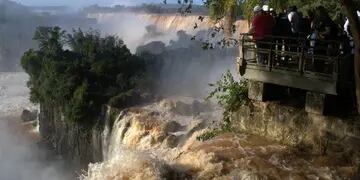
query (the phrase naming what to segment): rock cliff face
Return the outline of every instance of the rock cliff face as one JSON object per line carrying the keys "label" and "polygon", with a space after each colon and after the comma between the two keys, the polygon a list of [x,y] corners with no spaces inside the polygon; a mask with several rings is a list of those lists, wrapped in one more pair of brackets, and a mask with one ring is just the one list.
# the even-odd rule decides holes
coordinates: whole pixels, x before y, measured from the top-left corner
{"label": "rock cliff face", "polygon": [[354,164],[359,164],[360,162],[355,156],[359,156],[360,148],[360,122],[358,117],[341,118],[308,113],[302,108],[297,108],[285,105],[275,102],[259,102],[253,101],[250,106],[244,106],[233,116],[234,128],[241,132],[246,132],[270,138],[287,145],[296,146],[305,146],[310,147],[315,153],[327,154],[341,151],[344,152],[354,152],[354,158],[352,158]]}
{"label": "rock cliff face", "polygon": [[65,123],[65,120],[60,111],[56,108],[51,106],[41,105],[40,108],[39,123],[40,127],[39,130],[42,138],[47,145],[54,149],[55,153],[62,156],[65,159],[71,162],[77,168],[81,169],[87,167],[90,162],[97,162],[102,160],[102,145],[101,136],[103,128],[103,125],[105,121],[105,117],[103,113],[98,117],[95,117],[96,124],[91,127],[84,127],[77,124],[73,124]]}

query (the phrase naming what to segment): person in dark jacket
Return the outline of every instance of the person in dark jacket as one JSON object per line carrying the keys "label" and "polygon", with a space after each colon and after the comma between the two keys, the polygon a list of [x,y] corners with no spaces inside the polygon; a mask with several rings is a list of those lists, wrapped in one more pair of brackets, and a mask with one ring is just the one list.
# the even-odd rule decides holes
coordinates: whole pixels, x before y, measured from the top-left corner
{"label": "person in dark jacket", "polygon": [[[276,18],[276,22],[273,31],[273,35],[275,36],[275,40],[274,38],[276,44],[274,48],[275,50],[280,51],[285,50],[289,50],[288,44],[291,42],[285,37],[290,37],[292,36],[291,25],[290,21],[289,21],[286,13],[280,13]],[[287,56],[282,56],[278,54],[277,54],[273,57],[274,59],[274,61],[276,61],[275,65],[280,64],[285,65],[288,63],[289,57]]]}
{"label": "person in dark jacket", "polygon": [[[338,53],[339,47],[335,47],[335,45],[325,41],[334,40],[338,40],[339,38],[339,31],[338,27],[335,22],[331,19],[327,11],[324,7],[320,6],[316,8],[315,13],[314,19],[312,23],[312,29],[314,30],[313,34],[316,34],[317,40],[315,41],[313,54],[318,55],[323,55],[330,56]],[[324,72],[325,70],[325,61],[321,60],[316,60],[318,61],[314,61],[314,67],[316,71],[320,72]]]}
{"label": "person in dark jacket", "polygon": [[327,11],[323,6],[319,6],[317,9],[316,7],[315,16],[312,23],[312,29],[313,29],[318,32],[320,38],[323,39],[330,40],[334,40],[338,39],[338,34],[339,32],[338,27],[335,22],[331,19]]}

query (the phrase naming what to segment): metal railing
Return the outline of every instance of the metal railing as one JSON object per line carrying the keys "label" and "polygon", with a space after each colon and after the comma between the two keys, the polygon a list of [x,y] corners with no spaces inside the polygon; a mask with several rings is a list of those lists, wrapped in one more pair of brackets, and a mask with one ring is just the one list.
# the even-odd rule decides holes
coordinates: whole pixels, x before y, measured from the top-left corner
{"label": "metal railing", "polygon": [[247,68],[249,68],[266,71],[283,73],[293,75],[324,80],[336,81],[339,73],[339,63],[343,53],[343,44],[339,41],[317,40],[311,39],[276,36],[268,36],[261,40],[257,40],[255,41],[252,34],[241,34],[240,45],[240,59],[247,61]]}

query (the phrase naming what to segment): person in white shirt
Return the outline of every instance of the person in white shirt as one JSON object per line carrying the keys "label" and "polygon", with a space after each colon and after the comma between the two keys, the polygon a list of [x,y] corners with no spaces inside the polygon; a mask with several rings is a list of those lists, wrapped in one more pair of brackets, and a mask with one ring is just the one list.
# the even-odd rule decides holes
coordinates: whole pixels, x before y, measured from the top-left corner
{"label": "person in white shirt", "polygon": [[295,34],[299,33],[299,32],[300,26],[299,28],[300,22],[300,18],[301,18],[296,6],[292,6],[290,9],[290,11],[288,15],[288,18],[291,24],[291,29],[294,35],[297,35]]}
{"label": "person in white shirt", "polygon": [[[348,18],[347,18],[343,28],[344,28],[344,30],[350,38],[351,37],[352,37],[350,29],[350,24]],[[357,15],[358,15],[360,21],[360,11],[357,11]]]}
{"label": "person in white shirt", "polygon": [[[351,48],[351,53],[354,54],[354,45],[353,38],[351,33],[349,19],[347,18],[343,28],[344,28],[344,30],[349,38],[350,42],[350,45],[352,49]],[[360,20],[360,11],[357,11],[357,14],[359,18],[359,22]]]}

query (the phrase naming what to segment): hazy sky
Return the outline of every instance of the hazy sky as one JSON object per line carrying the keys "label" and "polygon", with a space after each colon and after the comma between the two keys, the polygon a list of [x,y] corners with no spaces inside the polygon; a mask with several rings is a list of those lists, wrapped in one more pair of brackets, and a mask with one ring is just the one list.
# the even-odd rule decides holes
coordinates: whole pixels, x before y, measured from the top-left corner
{"label": "hazy sky", "polygon": [[[14,0],[21,3],[25,5],[40,6],[44,6],[63,5],[79,7],[88,5],[97,4],[104,6],[107,6],[116,4],[133,5],[145,3],[160,3],[164,1],[162,0]],[[169,4],[170,3],[177,3],[177,0],[167,0]],[[195,0],[195,2],[201,2],[201,0]]]}

